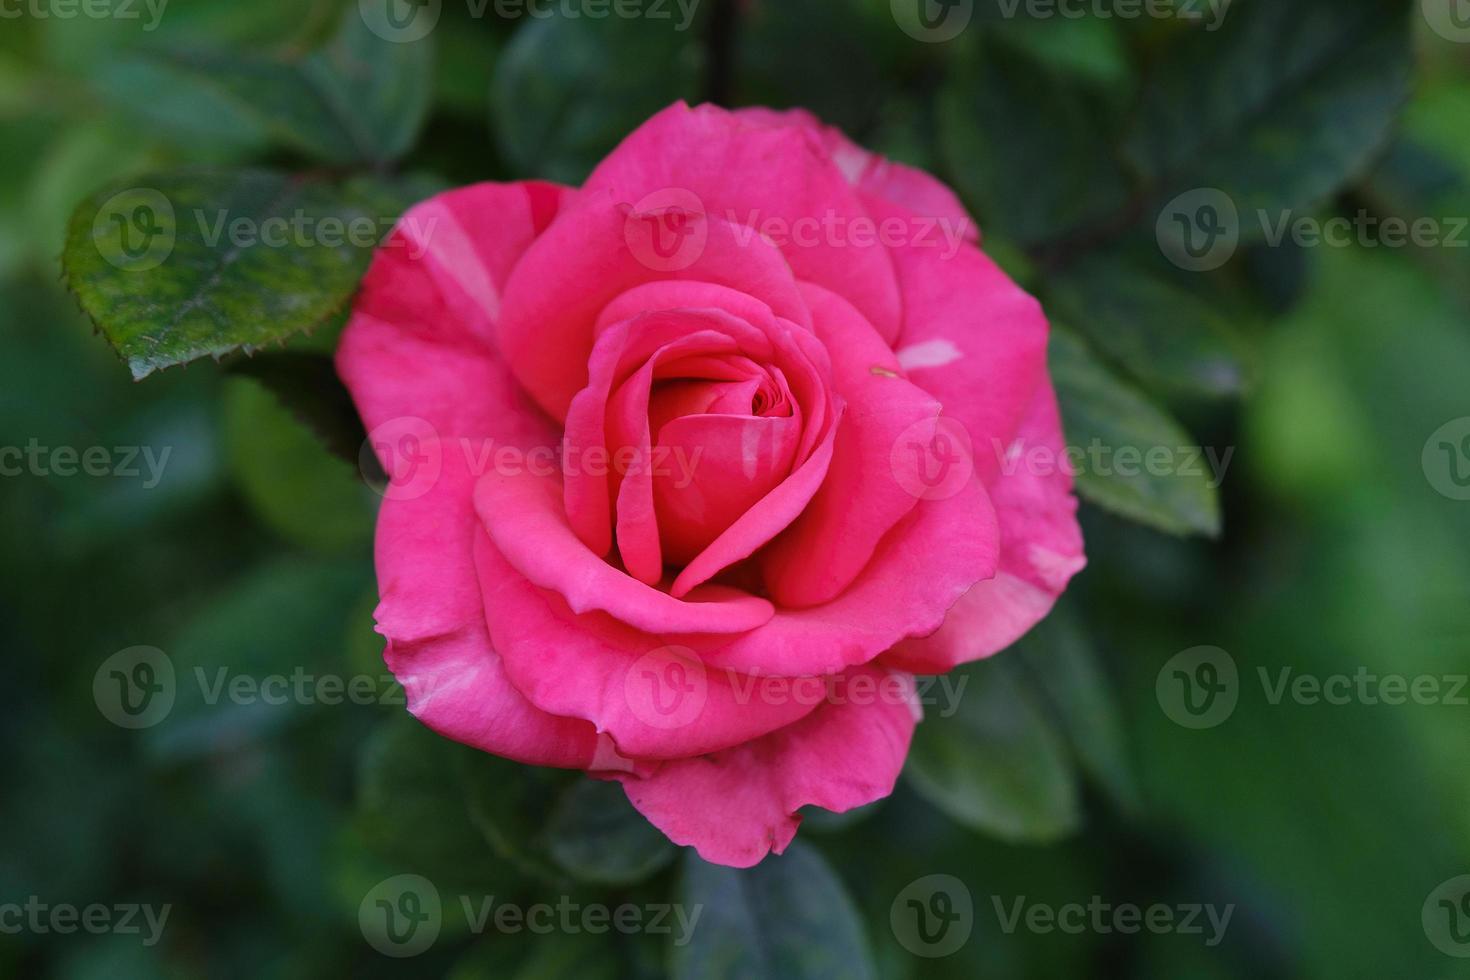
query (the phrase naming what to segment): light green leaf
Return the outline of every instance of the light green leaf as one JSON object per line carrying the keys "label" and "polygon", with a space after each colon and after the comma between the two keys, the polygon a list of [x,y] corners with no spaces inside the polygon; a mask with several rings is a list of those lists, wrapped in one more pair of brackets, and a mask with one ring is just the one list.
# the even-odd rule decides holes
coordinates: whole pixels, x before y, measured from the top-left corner
{"label": "light green leaf", "polygon": [[376,244],[389,231],[411,196],[386,183],[362,179],[342,185],[263,170],[223,173],[175,173],[144,176],[110,185],[83,202],[72,215],[62,261],[68,285],[102,334],[128,364],[135,378],[206,356],[261,349],[318,326],[347,305],[366,269]]}

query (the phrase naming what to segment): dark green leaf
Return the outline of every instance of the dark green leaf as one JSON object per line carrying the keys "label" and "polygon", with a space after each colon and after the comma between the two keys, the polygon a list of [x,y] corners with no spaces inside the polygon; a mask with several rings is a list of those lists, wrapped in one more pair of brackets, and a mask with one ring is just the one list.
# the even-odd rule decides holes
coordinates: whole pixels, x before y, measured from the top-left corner
{"label": "dark green leaf", "polygon": [[1056,724],[1063,731],[1083,770],[1109,793],[1124,811],[1135,811],[1139,805],[1139,793],[1127,750],[1118,706],[1103,667],[1090,640],[1068,612],[1065,602],[1018,643],[1013,654],[1029,679],[1041,691]]}
{"label": "dark green leaf", "polygon": [[696,98],[700,53],[694,33],[678,30],[678,7],[670,4],[671,19],[615,18],[595,22],[585,17],[536,19],[520,27],[497,64],[491,95],[494,128],[499,145],[518,175],[578,183],[630,130],[673,101]]}
{"label": "dark green leaf", "polygon": [[505,862],[525,874],[555,883],[564,881],[567,876],[551,856],[545,822],[546,817],[567,785],[567,776],[561,771],[528,766],[483,753],[473,753],[461,759],[459,778],[464,788],[472,821],[484,839]]}
{"label": "dark green leaf", "polygon": [[1048,71],[1034,59],[998,42],[980,45],[976,57],[955,74],[941,94],[940,136],[947,169],[961,195],[973,206],[980,224],[1023,246],[1034,246],[1057,238],[1078,227],[1103,220],[1126,206],[1131,188],[1122,170],[1107,153],[1113,113],[1103,94],[1075,75]]}
{"label": "dark green leaf", "polygon": [[72,215],[63,262],[67,282],[90,317],[139,379],[163,367],[240,350],[255,351],[317,327],[344,307],[355,291],[375,248],[410,198],[395,186],[364,180],[342,185],[263,170],[226,173],[178,173],[144,176],[104,188],[82,203]]}
{"label": "dark green leaf", "polygon": [[367,544],[371,537],[378,500],[358,471],[355,457],[351,463],[326,453],[313,437],[270,392],[241,378],[226,389],[224,431],[230,465],[236,482],[264,523],[294,542],[329,551]]}
{"label": "dark green leaf", "polygon": [[1259,0],[1233,6],[1218,31],[1196,31],[1168,49],[1146,86],[1135,125],[1127,141],[1128,154],[1158,190],[1160,202],[1190,188],[1217,188],[1230,196],[1240,213],[1242,236],[1260,233],[1259,209],[1272,218],[1327,197],[1363,170],[1384,146],[1398,108],[1406,96],[1410,65],[1408,4],[1394,0],[1366,0],[1348,5],[1334,0]]}
{"label": "dark green leaf", "polygon": [[295,351],[265,353],[233,362],[230,366],[231,372],[253,378],[269,390],[296,419],[313,433],[330,453],[357,466],[366,435],[362,422],[350,395],[337,375],[331,356],[323,353]]}
{"label": "dark green leaf", "polygon": [[672,972],[676,980],[742,980],[753,977],[779,977],[785,980],[865,980],[876,975],[859,915],[839,878],[815,850],[797,841],[780,857],[770,856],[753,868],[744,871],[705,863],[690,851],[685,864],[679,900],[687,914],[700,916],[687,945],[672,947]]}
{"label": "dark green leaf", "polygon": [[324,48],[301,57],[279,58],[253,53],[182,48],[154,55],[176,88],[206,87],[229,101],[258,127],[283,144],[328,163],[383,163],[400,157],[411,148],[423,124],[432,97],[432,36],[412,42],[387,41],[370,29],[355,3],[345,12],[338,32]]}
{"label": "dark green leaf", "polygon": [[675,854],[675,846],[630,805],[619,783],[584,778],[572,785],[563,795],[551,813],[546,831],[551,855],[559,865],[582,880],[606,885],[628,885],[640,882],[671,862]]}
{"label": "dark green leaf", "polygon": [[1197,395],[1217,396],[1238,394],[1246,385],[1246,371],[1240,355],[1241,344],[1222,298],[1199,293],[1205,284],[1188,284],[1150,269],[1144,263],[1110,256],[1085,260],[1050,282],[1047,297],[1056,315],[1082,333],[1135,376],[1160,390]]}
{"label": "dark green leaf", "polygon": [[1075,831],[1080,821],[1075,777],[1063,737],[1037,703],[1015,665],[1005,657],[961,668],[954,676],[964,682],[953,717],[929,717],[917,728],[905,775],[919,793],[956,821],[969,828],[1014,842],[1041,842],[1059,839]]}
{"label": "dark green leaf", "polygon": [[[1178,423],[1103,365],[1084,343],[1062,328],[1053,328],[1049,360],[1061,405],[1068,444],[1077,450],[1077,490],[1084,498],[1130,519],[1173,534],[1200,533],[1213,536],[1220,532],[1220,514],[1214,462],[1194,447],[1194,441]],[[1149,462],[1149,451],[1154,450],[1160,462]]]}
{"label": "dark green leaf", "polygon": [[480,895],[519,881],[515,871],[489,848],[471,819],[460,774],[461,768],[476,752],[430,731],[400,708],[365,744],[359,762],[358,802],[353,824],[373,853],[391,868],[426,875],[447,894],[452,886],[476,886]]}

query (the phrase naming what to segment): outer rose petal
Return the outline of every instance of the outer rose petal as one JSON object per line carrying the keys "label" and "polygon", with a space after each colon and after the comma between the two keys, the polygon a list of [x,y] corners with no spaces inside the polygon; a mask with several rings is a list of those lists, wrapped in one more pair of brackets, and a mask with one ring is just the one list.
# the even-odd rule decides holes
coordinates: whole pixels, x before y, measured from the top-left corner
{"label": "outer rose petal", "polygon": [[544,443],[553,436],[534,404],[520,391],[494,350],[491,324],[509,271],[562,196],[560,188],[542,183],[505,184],[486,183],[439,195],[410,209],[371,263],[336,355],[337,370],[353,396],[369,432],[391,419],[412,417],[427,420],[440,437],[492,437],[515,444]]}
{"label": "outer rose petal", "polygon": [[831,155],[833,160],[849,181],[863,194],[886,200],[918,215],[935,218],[947,224],[946,232],[960,232],[966,241],[979,241],[978,227],[954,192],[941,181],[922,170],[889,160],[854,143],[837,127],[824,124],[813,114],[803,109],[773,110],[761,106],[735,110],[741,120],[769,126],[795,126],[813,133]]}
{"label": "outer rose petal", "polygon": [[375,614],[379,631],[389,640],[384,659],[407,693],[410,711],[433,729],[450,738],[505,757],[532,764],[582,768],[614,764],[610,742],[599,751],[599,736],[588,722],[546,714],[530,704],[507,680],[500,658],[491,645],[470,544],[479,527],[472,505],[473,477],[459,453],[448,452],[440,477],[424,495],[411,499],[387,498],[379,516],[376,538],[376,559],[381,600]]}
{"label": "outer rose petal", "polygon": [[706,756],[669,761],[646,778],[617,773],[632,804],[675,843],[694,847],[705,861],[740,868],[754,866],[770,852],[782,853],[797,831],[800,807],[811,805],[841,813],[889,795],[902,768],[918,715],[911,676],[865,667],[848,672],[845,681],[860,677],[906,692],[904,701],[881,696],[861,704],[856,696],[839,703],[825,703],[803,720],[752,742]]}
{"label": "outer rose petal", "polygon": [[[898,293],[886,251],[874,235],[864,239],[853,232],[858,223],[870,221],[863,204],[816,137],[802,128],[753,125],[739,114],[706,104],[691,108],[680,101],[657,114],[628,136],[588,177],[585,190],[610,190],[621,200],[633,203],[652,193],[674,188],[697,196],[707,213],[748,227],[752,234],[770,232],[798,279],[815,282],[846,297],[890,340],[895,334],[899,318]],[[836,222],[843,238],[823,241],[824,232],[796,222]]]}
{"label": "outer rose petal", "polygon": [[[961,423],[973,443],[976,470],[988,485],[999,467],[995,444],[1004,445],[1015,433],[1035,393],[1046,377],[1046,343],[1049,327],[1039,304],[975,247],[964,244],[951,254],[943,244],[914,242],[892,249],[905,306],[904,328],[894,349],[910,380],[940,400],[945,417]],[[875,200],[870,205],[877,214],[913,219],[907,212]]]}
{"label": "outer rose petal", "polygon": [[1038,392],[1013,442],[1014,472],[1001,474],[991,490],[1001,528],[1001,565],[995,579],[979,583],[953,607],[941,628],[934,635],[901,643],[884,657],[884,662],[921,674],[941,674],[962,663],[987,657],[1009,646],[1047,615],[1073,575],[1085,566],[1082,537],[1076,518],[1077,501],[1072,492],[1073,476],[1059,465],[1044,473],[1027,472],[1024,455],[1035,447],[1046,448],[1048,460],[1063,460],[1063,437],[1054,393],[1049,382]]}

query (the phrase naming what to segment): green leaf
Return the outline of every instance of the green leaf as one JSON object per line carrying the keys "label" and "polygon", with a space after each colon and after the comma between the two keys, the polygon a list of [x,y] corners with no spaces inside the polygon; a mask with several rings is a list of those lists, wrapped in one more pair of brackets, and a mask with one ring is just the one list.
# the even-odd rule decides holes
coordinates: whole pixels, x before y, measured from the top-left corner
{"label": "green leaf", "polygon": [[[1061,407],[1068,444],[1077,450],[1077,490],[1084,498],[1122,516],[1169,533],[1217,535],[1221,527],[1216,475],[1212,471],[1212,460],[1196,451],[1192,437],[1176,422],[1133,387],[1116,376],[1074,335],[1059,327],[1053,327],[1049,360]],[[1159,460],[1150,463],[1150,450]]]}
{"label": "green leaf", "polygon": [[413,146],[430,107],[433,89],[433,35],[411,42],[388,41],[370,30],[355,3],[345,11],[338,31],[325,47],[304,56],[278,58],[249,52],[213,51],[182,47],[153,55],[173,77],[174,87],[204,86],[233,101],[236,108],[282,144],[329,163],[385,163],[401,157]]}
{"label": "green leaf", "polygon": [[1008,657],[962,667],[955,676],[965,684],[952,717],[928,718],[917,728],[904,776],[921,795],[963,826],[1013,842],[1051,842],[1073,833],[1080,821],[1075,777],[1065,742]]}
{"label": "green leaf", "polygon": [[291,541],[327,551],[343,550],[370,542],[378,500],[361,476],[356,465],[327,454],[311,435],[271,393],[241,378],[225,389],[224,432],[230,466],[237,484],[262,521]]}
{"label": "green leaf", "polygon": [[396,186],[366,179],[343,184],[267,171],[240,171],[225,173],[173,173],[144,176],[110,185],[83,202],[72,215],[62,262],[67,283],[86,312],[138,379],[165,367],[239,350],[254,351],[311,330],[344,308],[355,291],[378,241],[388,232],[410,197]]}
{"label": "green leaf", "polygon": [[446,739],[428,729],[401,709],[365,743],[359,761],[358,802],[353,824],[370,850],[391,867],[429,876],[446,895],[456,886],[470,886],[482,893],[519,883],[515,869],[499,858],[486,843],[470,817],[460,772],[467,759],[481,753]]}
{"label": "green leaf", "polygon": [[336,372],[332,359],[328,354],[302,351],[283,351],[266,353],[231,363],[230,371],[256,380],[274,395],[298,422],[310,430],[331,454],[357,467],[367,435],[352,399]]}
{"label": "green leaf", "polygon": [[567,784],[568,776],[560,771],[529,766],[483,753],[476,753],[462,757],[458,778],[464,788],[471,820],[483,838],[503,861],[526,875],[554,883],[564,882],[567,876],[551,856],[545,822],[546,816]]}
{"label": "green leaf", "polygon": [[1408,5],[1396,0],[1367,0],[1349,5],[1333,0],[1271,0],[1236,4],[1217,32],[1196,31],[1167,49],[1147,85],[1126,149],[1133,162],[1158,189],[1161,200],[1190,188],[1217,188],[1231,197],[1240,213],[1242,234],[1260,232],[1257,210],[1276,216],[1327,197],[1366,168],[1386,143],[1397,111],[1406,96],[1411,64]]}
{"label": "green leaf", "polygon": [[781,857],[769,856],[753,869],[740,870],[709,864],[689,852],[678,899],[689,916],[698,908],[700,917],[687,945],[672,947],[671,973],[675,980],[743,980],[750,977],[779,977],[785,980],[863,980],[877,975],[858,913],[842,882],[817,851],[797,841]]}
{"label": "green leaf", "polygon": [[676,100],[696,98],[701,53],[693,32],[677,30],[678,6],[670,4],[671,19],[614,18],[595,22],[585,17],[536,19],[519,28],[497,64],[491,91],[491,107],[497,143],[517,174],[579,184],[619,141],[650,116]]}
{"label": "green leaf", "polygon": [[1002,43],[986,42],[952,77],[940,94],[940,141],[947,168],[961,196],[974,206],[979,224],[1021,245],[1034,246],[1053,240],[1078,227],[1098,221],[1124,207],[1131,190],[1127,176],[1104,149],[1111,141],[1113,111],[1102,91],[1078,76],[1051,71],[1031,57]]}
{"label": "green leaf", "polygon": [[1110,256],[1086,259],[1048,283],[1048,307],[1137,377],[1158,390],[1191,395],[1220,396],[1239,394],[1247,385],[1247,373],[1241,357],[1241,343],[1223,297],[1201,295],[1192,285],[1154,271],[1142,262]]}
{"label": "green leaf", "polygon": [[584,778],[573,784],[563,795],[550,815],[547,827],[550,854],[559,865],[582,880],[605,885],[632,885],[649,877],[673,861],[676,849],[668,839],[631,806],[619,783]]}
{"label": "green leaf", "polygon": [[1094,645],[1067,610],[1066,599],[1062,607],[1055,610],[1018,643],[1012,654],[1030,680],[1041,692],[1055,722],[1064,734],[1083,771],[1098,783],[1125,812],[1136,812],[1140,804],[1137,783],[1127,749],[1118,705]]}

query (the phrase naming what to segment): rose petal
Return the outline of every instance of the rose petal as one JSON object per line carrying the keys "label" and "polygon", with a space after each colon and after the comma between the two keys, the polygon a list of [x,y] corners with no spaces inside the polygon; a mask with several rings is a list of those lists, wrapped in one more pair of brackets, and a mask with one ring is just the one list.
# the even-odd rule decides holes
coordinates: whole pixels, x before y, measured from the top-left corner
{"label": "rose petal", "polygon": [[[987,657],[1011,645],[1048,614],[1073,575],[1085,566],[1081,533],[1076,518],[1077,501],[1072,492],[1073,477],[1063,466],[1047,467],[1045,472],[1030,472],[1020,463],[1014,472],[1001,474],[991,491],[1001,529],[1001,566],[995,578],[978,584],[958,602],[936,634],[900,643],[883,661],[922,674],[941,674],[960,664]],[[1053,387],[1048,382],[1036,395],[1013,444],[1024,448],[1045,447],[1049,459],[1062,461],[1064,445]],[[1025,460],[1024,450],[1015,458]]]}
{"label": "rose petal", "polygon": [[338,371],[354,400],[370,433],[392,420],[422,419],[426,435],[493,438],[516,445],[548,445],[554,437],[533,404],[522,393],[494,350],[491,322],[510,269],[536,235],[538,215],[557,203],[563,191],[552,184],[480,184],[437,196],[410,209],[370,265],[335,357]]}
{"label": "rose petal", "polygon": [[590,175],[584,189],[609,192],[629,203],[672,189],[697,197],[706,214],[718,216],[776,240],[797,278],[818,283],[850,299],[887,338],[896,336],[900,306],[892,265],[875,235],[861,236],[858,228],[873,224],[861,200],[817,140],[801,128],[754,126],[740,115],[708,104],[692,108],[680,101],[654,116],[622,142]]}
{"label": "rose petal", "polygon": [[598,755],[598,734],[587,721],[550,715],[531,704],[507,681],[501,659],[491,645],[470,545],[479,525],[472,506],[473,476],[458,453],[444,453],[445,465],[438,480],[422,495],[410,499],[388,498],[381,509],[376,533],[376,562],[381,599],[375,614],[379,631],[388,639],[385,659],[407,694],[409,710],[434,730],[450,738],[505,757],[532,764],[588,768]]}
{"label": "rose petal", "polygon": [[[748,631],[770,620],[774,608],[764,599],[731,589],[710,589],[681,600],[629,576],[590,551],[573,533],[560,506],[562,491],[559,478],[523,470],[485,473],[474,487],[474,504],[502,559],[533,584],[557,592],[575,614],[600,610],[640,630],[657,633],[700,632],[723,633]],[[492,608],[492,620],[501,612]]]}
{"label": "rose petal", "polygon": [[763,107],[749,107],[734,111],[742,120],[768,126],[794,126],[808,131],[818,139],[846,178],[862,193],[886,200],[922,217],[935,219],[943,224],[946,235],[953,235],[968,241],[979,241],[979,228],[953,191],[941,181],[922,170],[889,160],[854,143],[838,127],[824,124],[815,115],[804,109],[773,110]]}
{"label": "rose petal", "polygon": [[827,674],[870,661],[906,637],[927,635],[940,627],[949,609],[978,582],[995,575],[1000,549],[995,515],[985,489],[972,479],[950,497],[922,501],[883,538],[873,556],[850,586],[827,604],[800,609],[778,608],[774,617],[762,627],[731,637],[708,637],[685,640],[710,667],[791,676]]}
{"label": "rose petal", "polygon": [[630,222],[636,217],[627,204],[618,205],[610,195],[583,193],[574,207],[562,213],[525,253],[504,288],[497,337],[516,378],[549,414],[561,421],[573,396],[587,384],[587,370],[598,316],[609,302],[636,286],[660,280],[683,279],[711,283],[746,293],[784,317],[802,324],[809,322],[787,262],[771,244],[716,217],[700,217],[702,245],[685,266],[660,270],[635,254],[629,243]]}
{"label": "rose petal", "polygon": [[819,287],[803,286],[817,334],[832,355],[834,384],[848,405],[836,435],[832,463],[826,479],[801,516],[764,551],[761,562],[766,584],[778,606],[801,607],[827,603],[849,585],[870,559],[881,538],[914,508],[920,498],[901,484],[895,471],[893,445],[907,432],[927,444],[933,437],[934,422],[941,412],[937,400],[900,376],[901,369],[889,348],[850,304]]}
{"label": "rose petal", "polygon": [[[911,676],[869,668],[852,670],[835,690],[848,692],[841,700],[824,704],[802,720],[753,742],[700,757],[669,761],[645,777],[617,774],[631,803],[676,844],[694,847],[705,861],[738,868],[752,867],[771,852],[782,853],[797,832],[802,806],[815,806],[841,813],[890,795],[902,768],[917,718],[917,705]],[[875,694],[871,700],[859,694],[865,682]]]}
{"label": "rose petal", "polygon": [[621,753],[640,760],[677,758],[725,749],[776,730],[810,713],[815,705],[767,695],[769,681],[720,670],[706,670],[692,651],[599,612],[576,615],[556,593],[536,587],[510,563],[486,533],[475,538],[475,555],[491,636],[513,683],[533,704],[553,714],[586,719],[611,736]]}

